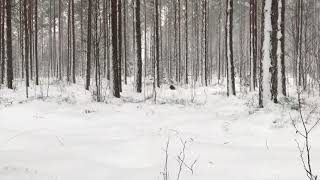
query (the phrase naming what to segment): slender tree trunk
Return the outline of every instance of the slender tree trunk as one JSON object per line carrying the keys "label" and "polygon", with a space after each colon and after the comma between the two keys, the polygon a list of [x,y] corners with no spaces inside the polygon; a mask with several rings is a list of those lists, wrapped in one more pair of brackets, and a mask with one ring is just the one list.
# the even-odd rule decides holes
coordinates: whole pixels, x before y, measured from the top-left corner
{"label": "slender tree trunk", "polygon": [[72,55],[73,59],[72,68],[72,79],[73,83],[76,83],[76,42],[75,25],[75,15],[74,0],[71,0],[72,19],[72,50],[73,54]]}
{"label": "slender tree trunk", "polygon": [[[281,32],[282,36],[281,41],[281,52],[282,50],[281,59],[281,70],[282,78],[281,76],[282,86],[282,93],[285,97],[287,94],[286,77],[286,73],[285,56],[285,18],[286,6],[286,2],[285,0],[281,0],[281,5],[282,9],[281,14]],[[278,79],[279,81],[281,80],[279,79]]]}
{"label": "slender tree trunk", "polygon": [[68,0],[68,5],[67,22],[67,40],[68,38],[67,43],[67,82],[70,82],[71,78],[70,75],[71,77],[71,57],[72,59],[71,50],[71,0]]}
{"label": "slender tree trunk", "polygon": [[32,13],[33,9],[33,1],[31,0],[29,0],[29,7],[28,11],[29,15],[28,21],[29,20],[28,26],[29,30],[29,48],[30,64],[30,79],[33,80],[34,73],[33,70],[33,48],[34,50],[33,43],[33,27],[32,29],[33,15]]}
{"label": "slender tree trunk", "polygon": [[0,27],[1,31],[0,38],[1,47],[0,49],[1,53],[0,59],[1,57],[1,84],[4,84],[5,68],[5,38],[5,28],[4,30],[5,24],[5,1],[1,1],[0,11],[2,12],[1,20]]}
{"label": "slender tree trunk", "polygon": [[[60,82],[62,79],[62,71],[63,55],[63,30],[62,25],[63,27],[62,8],[62,0],[59,0],[59,15],[58,20],[59,28],[58,26],[59,32],[59,41],[58,58],[58,75]],[[82,28],[82,23],[81,26]]]}
{"label": "slender tree trunk", "polygon": [[39,69],[38,54],[38,0],[35,0],[35,59],[36,63],[35,61],[36,69],[36,85],[39,85]]}
{"label": "slender tree trunk", "polygon": [[4,33],[5,35],[4,30],[4,16],[5,10],[4,12],[5,7],[5,3],[4,1],[0,1],[0,72],[1,70],[0,84],[3,84],[4,82]]}
{"label": "slender tree trunk", "polygon": [[218,24],[218,84],[220,83],[221,77],[221,63],[222,65],[221,60],[221,27],[222,11],[222,3],[221,1],[223,0],[219,0],[219,9]]}
{"label": "slender tree trunk", "polygon": [[137,92],[140,93],[142,92],[142,51],[141,34],[141,29],[140,12],[140,0],[136,0],[135,3],[136,11],[135,9],[136,21],[136,41],[137,65],[137,71],[136,84]]}
{"label": "slender tree trunk", "polygon": [[[147,73],[147,58],[148,60],[147,53],[147,7],[146,0],[144,0],[144,42],[145,40],[144,45],[144,79],[146,79]],[[145,80],[144,83],[146,84]]]}
{"label": "slender tree trunk", "polygon": [[118,69],[119,69],[118,74],[118,79],[116,79],[120,82],[118,82],[120,90],[121,93],[122,91],[122,0],[118,0],[118,31],[117,29],[118,37]]}
{"label": "slender tree trunk", "polygon": [[94,52],[95,59],[95,63],[96,69],[95,73],[96,85],[96,91],[97,101],[100,102],[101,100],[101,91],[100,74],[101,74],[100,67],[100,48],[99,50],[98,28],[99,10],[99,0],[96,0],[95,3],[95,27],[94,25],[95,31],[95,35],[94,39],[95,43],[95,54]]}
{"label": "slender tree trunk", "polygon": [[278,37],[277,47],[278,45],[277,52],[278,78],[278,85],[277,83],[278,89],[278,93],[283,95],[286,96],[286,84],[285,65],[285,57],[284,53],[285,41],[284,21],[285,5],[285,0],[280,0],[282,1],[278,3],[278,27],[277,32],[278,30],[277,39]]}
{"label": "slender tree trunk", "polygon": [[[0,67],[2,63],[2,34],[3,36],[2,27],[2,11],[3,7],[2,6],[3,2],[1,0],[0,3]],[[0,77],[0,85],[3,84],[3,80],[1,78],[3,77]],[[0,68],[0,75],[2,75],[2,68]]]}
{"label": "slender tree trunk", "polygon": [[228,93],[227,91],[228,96],[231,95],[236,95],[235,86],[235,78],[233,56],[233,0],[227,0],[226,13],[226,54],[227,66],[228,74],[227,72],[228,79],[227,77],[228,83]]}
{"label": "slender tree trunk", "polygon": [[[84,22],[83,17],[84,19],[83,14],[83,10],[81,7],[80,12],[80,64],[81,62],[80,73],[81,77],[85,76],[84,75],[84,45],[85,47],[84,42],[84,31],[83,24]],[[83,0],[80,0],[80,6],[83,7]],[[107,22],[106,25],[107,27]]]}
{"label": "slender tree trunk", "polygon": [[257,57],[257,0],[250,0],[250,42],[250,90],[253,91],[254,91],[257,85],[256,81]]}
{"label": "slender tree trunk", "polygon": [[185,42],[185,83],[188,84],[188,49],[189,51],[188,42],[188,0],[185,0],[185,39],[186,37]]}
{"label": "slender tree trunk", "polygon": [[11,16],[12,18],[11,11],[11,0],[6,0],[6,15],[7,13],[6,22],[7,31],[6,33],[7,37],[6,41],[7,39],[7,86],[9,89],[13,89],[13,63],[12,46],[12,31]]}
{"label": "slender tree trunk", "polygon": [[88,2],[88,21],[87,38],[87,62],[86,79],[86,90],[89,90],[90,84],[91,65],[91,39],[92,31],[91,27],[92,21],[92,1],[90,0]]}
{"label": "slender tree trunk", "polygon": [[111,39],[110,37],[111,31],[111,17],[110,13],[111,11],[110,7],[111,9],[111,4],[110,0],[106,0],[107,14],[107,80],[110,80],[110,76],[111,62],[111,47],[110,49],[111,45],[111,41],[110,43]]}
{"label": "slender tree trunk", "polygon": [[127,67],[128,51],[127,46],[128,48],[127,42],[128,44],[127,39],[127,9],[128,11],[127,4],[128,4],[126,0],[124,2],[123,8],[124,6],[124,80],[126,85],[127,83],[128,71]]}
{"label": "slender tree trunk", "polygon": [[107,5],[106,0],[102,0],[102,28],[101,26],[103,33],[103,76],[106,77],[106,70],[107,62],[106,64],[107,58],[107,32],[106,34],[107,30]]}
{"label": "slender tree trunk", "polygon": [[116,0],[112,0],[111,3],[111,8],[112,34],[112,82],[112,91],[114,96],[118,98],[120,98],[120,94],[119,75],[118,51],[118,47],[117,36],[118,36],[117,31],[117,2]]}
{"label": "slender tree trunk", "polygon": [[181,83],[181,5],[180,1],[182,0],[178,0],[178,83]]}
{"label": "slender tree trunk", "polygon": [[25,63],[26,79],[26,95],[28,99],[28,95],[29,79],[29,45],[28,41],[29,37],[28,28],[28,0],[24,0],[24,22],[25,28],[24,26],[25,32]]}
{"label": "slender tree trunk", "polygon": [[178,54],[177,50],[178,51],[176,47],[177,47],[177,38],[178,40],[177,35],[178,37],[177,28],[178,30],[177,25],[177,4],[176,0],[173,0],[174,12],[174,53],[175,69],[175,79],[178,83],[179,70],[178,65]]}
{"label": "slender tree trunk", "polygon": [[[160,23],[159,18],[159,4],[158,0],[155,0],[155,32],[156,50],[156,61],[155,59],[156,67],[156,83],[158,88],[160,88],[160,40],[159,27]],[[179,0],[178,0],[179,2],[181,1]]]}
{"label": "slender tree trunk", "polygon": [[204,74],[205,86],[208,86],[208,70],[209,66],[208,63],[209,65],[208,58],[208,4],[207,0],[204,0]]}
{"label": "slender tree trunk", "polygon": [[272,0],[271,13],[271,23],[272,27],[271,42],[271,100],[275,103],[279,102],[277,97],[278,95],[278,86],[277,88],[278,82],[278,63],[277,59],[278,41],[277,37],[278,33],[277,28],[278,30],[278,0]]}

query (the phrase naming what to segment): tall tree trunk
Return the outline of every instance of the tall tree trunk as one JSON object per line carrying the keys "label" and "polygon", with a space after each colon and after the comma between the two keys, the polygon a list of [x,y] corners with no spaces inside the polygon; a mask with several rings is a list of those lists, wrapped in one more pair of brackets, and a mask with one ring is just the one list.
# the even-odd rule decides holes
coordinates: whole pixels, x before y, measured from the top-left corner
{"label": "tall tree trunk", "polygon": [[[80,13],[80,66],[81,64],[80,70],[80,74],[82,78],[84,75],[84,52],[83,54],[84,48],[84,34],[83,36],[84,32],[83,24],[84,19],[83,14],[83,8],[82,10],[83,4],[83,0],[80,0],[80,8],[81,6]],[[107,23],[106,24],[107,26]]]}
{"label": "tall tree trunk", "polygon": [[29,44],[29,48],[30,64],[30,79],[33,80],[34,73],[33,72],[33,48],[34,50],[33,43],[33,27],[32,29],[33,15],[32,13],[33,9],[33,1],[31,0],[29,0],[29,7],[28,11],[29,15],[28,21],[29,20],[28,26],[29,30],[29,41],[28,39]]}
{"label": "tall tree trunk", "polygon": [[136,43],[137,67],[136,87],[137,92],[140,93],[142,92],[142,51],[141,34],[141,29],[140,12],[140,0],[136,0],[135,3],[136,11],[135,9],[136,21]]}
{"label": "tall tree trunk", "polygon": [[119,69],[118,74],[118,82],[120,90],[121,93],[122,91],[122,0],[118,0],[118,31],[117,29],[118,37],[118,69]]}
{"label": "tall tree trunk", "polygon": [[262,49],[262,58],[260,68],[260,82],[259,99],[259,103],[260,107],[266,106],[270,101],[277,102],[277,39],[278,17],[278,0],[264,0],[263,3],[263,24],[262,29],[263,27],[262,40],[263,44]]}
{"label": "tall tree trunk", "polygon": [[[144,79],[146,79],[147,73],[147,61],[148,57],[147,52],[147,7],[146,0],[144,0],[144,42],[145,40],[144,45]],[[145,85],[146,87],[146,83],[144,80]]]}
{"label": "tall tree trunk", "polygon": [[185,83],[188,84],[188,49],[189,51],[188,42],[188,0],[185,0],[185,39],[186,37],[185,42]]}
{"label": "tall tree trunk", "polygon": [[29,79],[29,45],[28,41],[29,37],[28,26],[28,0],[24,0],[24,22],[25,28],[24,26],[25,32],[25,63],[26,79],[26,95],[28,99],[28,95]]}
{"label": "tall tree trunk", "polygon": [[[59,13],[58,11],[59,15],[58,20],[59,37],[59,41],[58,58],[58,75],[60,82],[62,79],[62,70],[63,64],[62,66],[63,60],[63,50],[64,52],[63,43],[63,23],[62,12],[63,14],[62,5],[62,0],[59,0]],[[81,22],[81,26],[82,28],[82,24]]]}
{"label": "tall tree trunk", "polygon": [[178,0],[178,83],[181,83],[181,5],[180,1],[182,0]]}
{"label": "tall tree trunk", "polygon": [[124,6],[124,31],[123,29],[124,33],[123,32],[124,36],[124,80],[126,85],[127,83],[128,72],[127,65],[128,55],[128,51],[127,46],[128,48],[127,42],[128,44],[127,39],[127,10],[128,10],[127,6],[128,2],[125,0],[124,3],[123,8]]}
{"label": "tall tree trunk", "polygon": [[[101,100],[101,86],[100,79],[101,81],[100,60],[100,56],[99,41],[100,41],[98,38],[98,29],[99,11],[99,0],[96,0],[95,3],[95,21],[94,25],[95,31],[95,35],[94,39],[95,45],[94,49],[95,49],[94,55],[95,59],[95,73],[96,87],[96,91],[97,101],[100,102]],[[101,26],[101,23],[100,24]]]}
{"label": "tall tree trunk", "polygon": [[86,79],[86,90],[89,90],[90,84],[91,65],[91,39],[92,31],[91,27],[92,21],[92,1],[90,0],[88,2],[88,20],[87,39],[87,62]]}
{"label": "tall tree trunk", "polygon": [[1,78],[0,83],[3,84],[4,84],[5,68],[5,36],[5,28],[4,30],[5,24],[5,1],[1,1],[0,11],[2,15],[0,17],[1,20],[0,21],[1,22],[0,25],[0,51],[1,57],[0,55],[1,63]]}
{"label": "tall tree trunk", "polygon": [[114,96],[118,98],[120,98],[120,93],[119,76],[119,72],[118,53],[118,42],[117,35],[118,37],[117,30],[117,2],[116,0],[112,0],[111,3],[111,18],[112,24],[111,22],[112,28],[112,81],[112,91]]}
{"label": "tall tree trunk", "polygon": [[285,12],[285,0],[280,0],[282,1],[278,3],[278,32],[277,36],[278,40],[277,45],[278,46],[277,51],[277,55],[278,75],[278,93],[283,95],[286,96],[286,84],[285,65],[285,54],[284,56],[285,40],[284,20]]}
{"label": "tall tree trunk", "polygon": [[[208,86],[208,63],[209,65],[208,60],[208,4],[207,0],[204,0],[204,50],[205,48],[204,53],[204,74],[205,86]],[[232,40],[232,37],[231,38]]]}
{"label": "tall tree trunk", "polygon": [[[155,59],[156,67],[156,84],[160,89],[160,40],[159,27],[160,23],[159,18],[159,4],[158,0],[155,0],[155,36],[156,50],[156,61]],[[179,0],[178,0],[179,2],[181,1]]]}
{"label": "tall tree trunk", "polygon": [[219,8],[218,23],[218,84],[220,83],[221,77],[221,68],[222,70],[221,66],[222,62],[221,64],[221,26],[222,22],[221,24],[222,12],[222,0],[219,0]]}
{"label": "tall tree trunk", "polygon": [[250,43],[250,90],[253,91],[254,91],[257,86],[257,42],[257,0],[250,0]]}
{"label": "tall tree trunk", "polygon": [[236,95],[235,86],[235,78],[233,56],[233,0],[227,0],[226,13],[226,51],[227,69],[228,73],[227,74],[227,82],[228,80],[227,92],[228,96],[232,95]]}
{"label": "tall tree trunk", "polygon": [[102,22],[103,20],[102,24],[103,38],[103,76],[106,77],[107,60],[107,30],[108,26],[107,15],[107,4],[106,0],[103,0],[102,3],[103,8],[102,13]]}
{"label": "tall tree trunk", "polygon": [[74,0],[71,0],[71,6],[72,16],[71,14],[72,18],[72,50],[73,54],[72,55],[73,60],[72,63],[72,79],[73,83],[76,83],[76,42],[75,25],[75,15]]}
{"label": "tall tree trunk", "polygon": [[67,22],[67,82],[69,83],[71,79],[71,60],[72,56],[71,51],[72,51],[71,48],[71,35],[72,37],[71,32],[71,0],[68,0],[68,5]]}
{"label": "tall tree trunk", "polygon": [[6,22],[7,31],[6,33],[7,37],[6,41],[7,39],[7,86],[9,89],[13,89],[13,63],[12,46],[12,34],[11,13],[11,0],[6,0],[6,15],[7,13]]}
{"label": "tall tree trunk", "polygon": [[36,85],[39,85],[39,69],[38,54],[38,0],[35,0],[35,59],[36,63],[35,61],[36,69]]}
{"label": "tall tree trunk", "polygon": [[177,24],[177,4],[176,0],[173,0],[174,12],[174,53],[175,69],[175,80],[178,81],[179,77],[178,79],[179,74],[178,61],[178,51],[176,47],[177,47],[177,38],[178,40],[177,35],[178,37],[177,29],[178,31]]}
{"label": "tall tree trunk", "polygon": [[277,97],[278,95],[278,86],[277,88],[278,82],[278,68],[277,53],[278,41],[277,37],[278,33],[277,28],[278,30],[278,0],[272,0],[271,13],[271,23],[272,27],[271,42],[271,100],[275,103],[279,102]]}
{"label": "tall tree trunk", "polygon": [[[282,86],[282,93],[285,97],[287,95],[286,74],[285,56],[285,18],[286,6],[286,2],[285,0],[281,0],[282,7],[281,16],[281,32],[282,36],[281,43],[281,49],[282,53],[281,58],[281,63],[282,65],[281,70],[282,78],[281,76]],[[279,79],[278,79],[279,81],[281,80]]]}

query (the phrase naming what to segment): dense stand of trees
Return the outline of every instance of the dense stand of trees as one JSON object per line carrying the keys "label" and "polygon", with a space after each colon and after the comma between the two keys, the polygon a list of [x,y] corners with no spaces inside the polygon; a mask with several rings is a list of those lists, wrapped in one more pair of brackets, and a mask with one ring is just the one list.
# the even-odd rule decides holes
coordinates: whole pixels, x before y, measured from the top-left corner
{"label": "dense stand of trees", "polygon": [[[151,80],[156,94],[156,89],[167,84],[192,86],[196,84],[205,86],[226,82],[226,91],[228,95],[236,95],[236,91],[259,91],[259,103],[262,108],[269,102],[277,102],[280,97],[288,95],[287,86],[293,84],[310,94],[314,92],[316,88],[320,89],[320,38],[318,34],[320,27],[319,0],[299,0],[295,1],[275,0],[246,0],[240,1],[222,0],[81,0],[2,0],[0,4],[0,83],[11,89],[16,87],[17,82],[25,81],[27,97],[30,86],[46,84],[57,80],[72,83],[84,83],[85,89],[92,91],[98,101],[103,101],[102,92],[107,89],[116,97],[120,97],[124,84],[132,84],[136,92],[142,93]],[[236,86],[238,80],[240,88]]]}

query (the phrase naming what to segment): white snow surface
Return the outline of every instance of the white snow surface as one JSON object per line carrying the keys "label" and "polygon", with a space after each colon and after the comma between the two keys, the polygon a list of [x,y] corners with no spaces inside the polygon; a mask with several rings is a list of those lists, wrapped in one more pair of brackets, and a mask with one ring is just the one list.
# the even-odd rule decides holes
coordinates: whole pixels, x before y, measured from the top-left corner
{"label": "white snow surface", "polygon": [[[170,179],[176,179],[178,167],[177,157],[182,149],[180,139],[188,140],[186,151],[186,163],[189,164],[196,160],[193,174],[184,166],[180,179],[185,180],[301,180],[305,178],[295,141],[298,137],[291,125],[290,114],[294,119],[297,115],[297,111],[291,109],[289,103],[270,106],[265,109],[257,109],[257,93],[247,94],[241,93],[236,97],[227,98],[224,86],[217,85],[206,88],[195,88],[196,95],[191,102],[192,90],[185,88],[179,88],[175,91],[170,91],[168,87],[163,87],[158,90],[158,103],[154,104],[151,99],[144,101],[143,95],[132,93],[132,87],[124,87],[123,97],[119,100],[108,97],[106,101],[101,103],[94,102],[91,93],[85,92],[83,86],[77,85],[51,85],[49,97],[39,98],[39,90],[30,89],[31,97],[27,100],[24,96],[24,87],[14,90],[0,89],[0,180],[104,180],[108,179],[119,180],[161,180],[164,167],[166,142],[170,138],[169,149],[168,168]],[[315,173],[319,174],[320,160],[320,142],[315,140],[320,137],[320,130],[316,128],[312,134],[312,161]],[[313,97],[313,102],[319,101]]]}

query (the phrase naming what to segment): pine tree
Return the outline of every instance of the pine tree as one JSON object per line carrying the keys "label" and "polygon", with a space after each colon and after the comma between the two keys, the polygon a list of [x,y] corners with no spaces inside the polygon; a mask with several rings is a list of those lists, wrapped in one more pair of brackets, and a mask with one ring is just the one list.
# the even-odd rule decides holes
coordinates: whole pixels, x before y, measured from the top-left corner
{"label": "pine tree", "polygon": [[[156,68],[156,85],[159,89],[160,87],[160,36],[159,27],[160,23],[159,16],[159,1],[157,0],[155,0],[155,47],[156,45],[155,49],[156,53],[155,54],[156,60],[155,58]],[[179,58],[180,60],[181,58],[181,54],[180,54]],[[180,0],[178,0],[179,2],[180,5]],[[180,13],[180,9],[179,7],[179,11]],[[180,47],[179,45],[179,48],[181,51]]]}
{"label": "pine tree", "polygon": [[286,96],[286,83],[285,64],[285,39],[285,0],[280,0],[282,1],[278,3],[278,42],[277,46],[278,46],[277,50],[277,54],[278,72],[278,85],[277,83],[278,88],[278,92],[280,95],[280,93],[284,96]]}
{"label": "pine tree", "polygon": [[26,84],[26,95],[28,99],[28,95],[29,79],[29,45],[28,40],[29,36],[28,25],[28,0],[24,0],[24,22],[25,38],[25,62]]}
{"label": "pine tree", "polygon": [[277,43],[278,15],[278,0],[263,0],[263,12],[262,40],[263,44],[262,49],[262,58],[260,66],[260,80],[259,99],[259,103],[260,107],[264,107],[269,101],[277,102]]}
{"label": "pine tree", "polygon": [[6,14],[7,14],[6,18],[6,22],[7,32],[6,31],[7,39],[6,38],[7,42],[6,44],[7,46],[7,86],[9,89],[13,89],[13,63],[12,46],[12,25],[11,20],[12,16],[11,11],[11,0],[6,0]]}
{"label": "pine tree", "polygon": [[189,51],[188,42],[188,2],[189,1],[185,0],[185,83],[188,84],[188,49]]}
{"label": "pine tree", "polygon": [[135,8],[136,22],[136,46],[137,64],[137,71],[136,84],[137,92],[140,93],[142,92],[142,51],[141,34],[141,29],[140,12],[140,0],[135,0],[135,4],[136,10]]}
{"label": "pine tree", "polygon": [[118,18],[117,22],[118,26],[117,32],[118,36],[117,43],[118,41],[118,53],[117,57],[118,57],[117,63],[118,69],[117,74],[118,72],[118,78],[117,78],[120,91],[121,93],[122,91],[122,42],[123,44],[122,39],[122,0],[118,0],[118,7],[117,5],[118,10],[117,15],[118,13]]}
{"label": "pine tree", "polygon": [[0,4],[0,69],[1,71],[0,84],[4,84],[4,80],[5,58],[5,44],[4,39],[5,31],[4,33],[5,19],[5,1],[1,1]]}
{"label": "pine tree", "polygon": [[111,17],[112,35],[112,81],[112,91],[114,96],[118,98],[120,98],[120,94],[119,75],[118,56],[118,42],[117,35],[118,37],[117,30],[117,7],[117,2],[116,0],[112,0],[111,3]]}
{"label": "pine tree", "polygon": [[257,38],[257,0],[250,0],[250,11],[249,9],[250,15],[250,58],[250,90],[253,91],[254,91],[257,86],[257,47],[258,43]]}
{"label": "pine tree", "polygon": [[92,21],[92,1],[90,0],[88,2],[88,17],[87,22],[88,20],[87,35],[87,62],[86,79],[86,90],[89,90],[90,84],[91,66],[91,41],[92,31],[91,27]]}
{"label": "pine tree", "polygon": [[38,53],[38,0],[35,0],[35,22],[34,26],[35,30],[35,46],[34,44],[35,48],[35,59],[36,63],[35,61],[36,69],[36,85],[39,85],[39,70]]}
{"label": "pine tree", "polygon": [[72,61],[72,79],[73,83],[76,83],[76,42],[75,25],[75,13],[74,0],[71,0],[71,7],[72,15],[71,13],[72,21],[72,28],[71,26],[72,32],[72,52],[73,52],[72,56],[73,60]]}
{"label": "pine tree", "polygon": [[233,0],[227,0],[226,13],[226,31],[225,29],[226,35],[226,50],[227,70],[227,82],[228,80],[227,92],[228,96],[232,95],[236,95],[235,86],[235,74],[234,70],[233,53]]}

